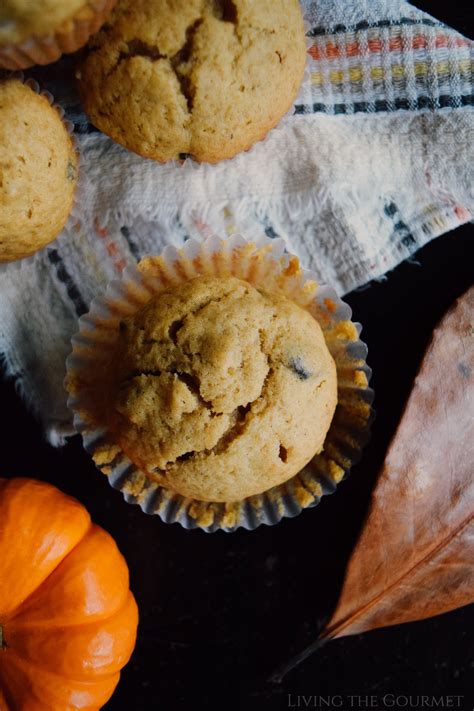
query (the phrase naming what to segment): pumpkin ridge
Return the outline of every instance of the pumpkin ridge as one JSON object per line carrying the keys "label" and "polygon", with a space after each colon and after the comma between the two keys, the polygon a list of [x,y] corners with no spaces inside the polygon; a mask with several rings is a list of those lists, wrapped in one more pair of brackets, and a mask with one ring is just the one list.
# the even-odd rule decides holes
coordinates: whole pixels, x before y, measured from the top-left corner
{"label": "pumpkin ridge", "polygon": [[[67,628],[72,630],[84,628],[90,625],[92,626],[96,626],[102,622],[116,616],[118,614],[123,611],[129,599],[125,597],[123,604],[111,613],[107,612],[103,616],[95,617],[91,620],[86,620],[79,622],[71,622],[66,625],[45,619],[46,620],[31,623],[26,620],[18,622],[16,617],[9,618],[8,623],[8,628],[37,630],[48,629],[62,629]],[[3,628],[5,629],[6,625],[4,623]]]}
{"label": "pumpkin ridge", "polygon": [[[87,532],[79,544],[72,549],[55,569],[51,573],[22,604],[8,620],[9,623],[14,622],[19,616],[25,616],[25,623],[26,625],[28,615],[32,613],[28,606],[35,602],[35,597],[41,598],[42,595],[46,595],[49,587],[53,592],[56,587],[55,581],[51,582],[52,576],[61,576],[61,567],[68,565],[68,559],[80,553],[80,547],[86,543],[88,538],[97,536],[103,540],[98,540],[99,545],[107,544],[112,546],[110,550],[111,554],[115,556],[115,566],[118,571],[121,568],[125,575],[125,579],[121,581],[122,593],[120,601],[115,607],[111,608],[110,607],[97,614],[91,615],[87,622],[99,622],[115,614],[126,601],[129,588],[129,578],[128,567],[124,558],[117,546],[114,540],[105,530],[93,523],[92,523]],[[51,621],[49,617],[39,622],[39,625],[50,625]],[[70,626],[58,621],[57,626]],[[101,589],[105,596],[106,588],[105,586]]]}
{"label": "pumpkin ridge", "polygon": [[7,709],[4,711],[15,711],[15,704],[13,694],[11,689],[7,682],[2,674],[2,666],[0,663],[0,676],[1,690],[7,704]]}
{"label": "pumpkin ridge", "polygon": [[[50,667],[23,648],[21,642],[21,635],[18,645],[18,640],[15,636],[15,626],[12,626],[12,644],[11,651],[26,664],[49,674],[78,683],[91,682],[105,680],[118,673],[129,660],[133,652],[136,640],[136,626],[129,639],[122,635],[120,638],[123,649],[117,650],[119,643],[113,651],[114,663],[109,662],[103,666],[110,668],[109,670],[101,673],[100,668],[91,666],[89,670],[85,668],[82,674],[70,674],[64,671],[58,672],[52,671]],[[138,608],[133,593],[129,591],[124,603],[117,612],[101,621],[93,621],[83,624],[64,627],[66,633],[71,629],[81,629],[87,632],[87,627],[98,632],[107,632],[113,637],[109,630],[116,624],[122,622],[125,629],[129,628],[129,624],[124,624],[132,618],[138,619]],[[22,628],[26,632],[31,630],[26,625]],[[52,627],[51,632],[54,637],[55,631]],[[94,660],[93,655],[89,660]],[[91,633],[90,638],[95,636]]]}
{"label": "pumpkin ridge", "polygon": [[[19,477],[11,479],[0,479],[0,516],[2,509],[2,505],[5,501],[6,511],[12,505],[9,501],[9,494],[13,499],[13,507],[18,505],[18,501],[14,501],[17,496],[19,500],[24,495],[26,500],[35,497],[27,496],[36,490],[44,494],[49,493],[57,499],[55,503],[59,505],[62,500],[67,501],[68,505],[72,505],[71,511],[77,510],[81,514],[74,523],[78,524],[81,516],[87,516],[87,525],[79,539],[73,543],[64,541],[67,551],[57,555],[57,560],[54,566],[40,583],[34,587],[22,598],[18,600],[13,599],[13,606],[9,607],[7,602],[6,611],[2,614],[0,609],[0,624],[6,625],[9,619],[16,615],[17,611],[54,572],[70,553],[81,543],[93,524],[87,510],[73,497],[65,494],[49,483],[33,480],[23,477]],[[0,594],[3,586],[0,581]],[[7,529],[9,523],[7,519]]]}
{"label": "pumpkin ridge", "polygon": [[93,685],[113,678],[120,672],[113,672],[96,677],[88,678],[87,679],[74,677],[65,676],[61,673],[57,673],[41,666],[41,665],[34,661],[28,659],[24,659],[21,654],[19,654],[17,650],[12,650],[8,661],[23,668],[27,667],[36,669],[40,673],[56,679],[79,684],[88,684]]}
{"label": "pumpkin ridge", "polygon": [[[48,683],[47,693],[51,698],[54,705],[46,707],[50,711],[64,708],[64,700],[57,693],[57,689],[61,686],[61,682],[77,687],[72,691],[81,694],[86,693],[95,697],[97,691],[101,686],[107,689],[103,692],[98,704],[94,705],[96,701],[91,699],[88,706],[70,706],[78,709],[87,708],[100,709],[110,698],[120,679],[120,672],[113,673],[96,679],[84,680],[73,679],[44,669],[33,663],[25,660],[16,652],[12,652],[9,656],[8,662],[4,665],[8,672],[8,666],[15,667],[20,676],[31,677],[31,670],[38,670],[34,677]],[[28,690],[35,700],[44,705],[44,689],[39,691],[37,686],[30,684]],[[12,687],[8,686],[11,711],[16,711],[18,707]],[[4,681],[6,674],[0,676],[2,683],[2,692],[7,685]]]}
{"label": "pumpkin ridge", "polygon": [[[17,605],[12,613],[4,618],[3,629],[21,613],[23,608],[30,600],[48,581],[51,577],[62,564],[74,551],[83,541],[89,534],[94,525],[91,520],[82,537],[72,549],[59,561],[57,566],[53,569],[50,572],[44,580],[34,589]],[[48,624],[46,620],[44,624]],[[5,642],[5,637],[3,641]]]}
{"label": "pumpkin ridge", "polygon": [[5,693],[5,691],[2,687],[1,678],[0,681],[0,709],[2,709],[2,711],[14,711],[14,709],[8,697]]}

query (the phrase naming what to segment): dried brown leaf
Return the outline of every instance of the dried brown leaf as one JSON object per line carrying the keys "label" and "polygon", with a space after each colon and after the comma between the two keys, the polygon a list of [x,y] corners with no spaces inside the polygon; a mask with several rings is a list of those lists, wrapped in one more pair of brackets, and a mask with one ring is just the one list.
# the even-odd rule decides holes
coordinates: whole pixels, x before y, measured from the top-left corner
{"label": "dried brown leaf", "polygon": [[364,632],[373,629],[421,619],[440,614],[474,601],[474,426],[473,386],[474,382],[474,288],[471,288],[446,315],[434,332],[398,428],[389,449],[373,493],[369,512],[359,539],[350,558],[337,607],[316,643],[292,660],[273,677],[276,681],[328,639]]}

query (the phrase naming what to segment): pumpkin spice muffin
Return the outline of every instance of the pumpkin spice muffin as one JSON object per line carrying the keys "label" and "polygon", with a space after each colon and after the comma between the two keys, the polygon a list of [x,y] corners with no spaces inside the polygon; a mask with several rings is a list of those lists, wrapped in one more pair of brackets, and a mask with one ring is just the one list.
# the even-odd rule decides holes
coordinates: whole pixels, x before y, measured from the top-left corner
{"label": "pumpkin spice muffin", "polygon": [[8,262],[30,255],[56,238],[66,223],[72,207],[76,185],[77,155],[70,135],[54,106],[50,105],[48,99],[17,79],[11,78],[0,82],[0,262]]}
{"label": "pumpkin spice muffin", "polygon": [[161,293],[135,314],[121,321],[120,334],[104,387],[98,394],[103,410],[100,415],[114,440],[136,465],[157,483],[182,495],[205,501],[235,501],[264,491],[291,478],[316,454],[321,450],[334,413],[337,399],[336,370],[319,325],[307,311],[282,296],[268,293],[234,277],[197,277]]}
{"label": "pumpkin spice muffin", "polygon": [[105,28],[90,41],[88,53],[78,73],[80,91],[86,111],[95,125],[118,142],[139,154],[162,162],[191,154],[196,160],[213,163],[231,157],[262,139],[290,108],[303,78],[306,50],[303,22],[298,0],[178,0],[172,3],[161,0],[120,0]]}
{"label": "pumpkin spice muffin", "polygon": [[283,240],[234,234],[224,238],[213,235],[199,242],[190,237],[180,250],[168,245],[161,254],[144,257],[135,268],[126,268],[120,280],[114,280],[80,320],[78,332],[73,336],[65,383],[76,432],[81,433],[85,449],[113,487],[121,491],[127,502],[139,505],[145,513],[157,515],[166,523],[178,523],[188,529],[235,531],[241,527],[252,530],[263,524],[273,525],[319,503],[322,496],[333,492],[358,459],[367,441],[372,414],[365,345],[359,339],[360,326],[351,321],[351,311],[330,286],[319,284],[315,273],[302,267],[297,257],[288,253]]}
{"label": "pumpkin spice muffin", "polygon": [[0,67],[13,70],[26,68],[38,64],[47,64],[56,60],[64,53],[74,52],[86,43],[90,36],[98,31],[117,0],[3,0],[0,4]]}

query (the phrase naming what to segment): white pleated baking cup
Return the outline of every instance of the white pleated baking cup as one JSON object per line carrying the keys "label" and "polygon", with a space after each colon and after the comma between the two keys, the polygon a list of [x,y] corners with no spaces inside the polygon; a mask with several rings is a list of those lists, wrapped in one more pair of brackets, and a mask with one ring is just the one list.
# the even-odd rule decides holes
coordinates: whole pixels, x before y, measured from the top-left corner
{"label": "white pleated baking cup", "polygon": [[79,207],[81,200],[84,195],[85,183],[85,177],[81,168],[81,154],[78,141],[74,131],[74,125],[66,116],[64,108],[56,102],[52,94],[48,91],[42,88],[38,82],[32,78],[25,78],[22,71],[7,73],[6,78],[20,81],[30,88],[36,93],[44,97],[48,102],[56,111],[64,126],[70,138],[73,149],[76,155],[76,184],[74,192],[73,201],[68,218],[60,233],[52,240],[38,249],[36,252],[27,256],[10,262],[0,262],[0,274],[4,269],[19,268],[24,266],[37,258],[37,255],[47,248],[55,248],[59,239],[64,235],[67,235],[71,230],[75,230],[80,220],[80,211]]}
{"label": "white pleated baking cup", "polygon": [[54,31],[48,34],[32,36],[21,42],[0,46],[0,68],[16,71],[38,65],[44,65],[52,63],[64,54],[73,52],[85,45],[89,38],[98,31],[106,20],[117,0],[88,0],[80,10],[70,19],[65,21]]}
{"label": "white pleated baking cup", "polygon": [[[67,360],[66,388],[69,393],[68,404],[74,414],[74,428],[82,434],[84,446],[114,488],[122,491],[127,502],[137,504],[148,514],[156,514],[166,523],[178,522],[187,529],[200,528],[208,532],[219,530],[230,532],[242,527],[251,530],[263,524],[274,525],[285,517],[294,517],[304,509],[317,505],[323,495],[334,492],[337,485],[359,459],[370,434],[373,393],[368,384],[371,373],[365,362],[367,348],[359,339],[360,325],[351,322],[351,308],[339,299],[332,287],[316,285],[315,273],[300,268],[297,258],[287,253],[283,240],[263,237],[250,241],[238,234],[226,239],[212,237],[200,243],[190,239],[180,251],[168,245],[160,257],[145,258],[137,268],[125,270],[122,279],[111,283],[104,296],[94,301],[88,314],[81,317],[79,331],[72,339],[73,350]],[[206,502],[184,497],[157,484],[135,465],[113,441],[113,436],[94,420],[94,376],[111,358],[118,335],[120,321],[141,309],[151,299],[164,290],[199,275],[235,276],[268,291],[281,293],[310,312],[322,327],[327,345],[336,363],[338,379],[338,405],[322,451],[302,470],[287,482],[238,502],[226,503]]]}

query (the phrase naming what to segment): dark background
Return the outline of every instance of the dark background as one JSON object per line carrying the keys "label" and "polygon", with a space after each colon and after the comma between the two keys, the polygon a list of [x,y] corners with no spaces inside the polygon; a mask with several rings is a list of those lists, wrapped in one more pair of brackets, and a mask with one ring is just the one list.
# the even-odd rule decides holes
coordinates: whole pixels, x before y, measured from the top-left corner
{"label": "dark background", "polygon": [[[377,413],[372,438],[363,459],[333,497],[325,497],[319,506],[275,527],[231,534],[190,532],[145,515],[136,507],[129,506],[96,470],[77,439],[58,451],[44,443],[39,425],[26,410],[11,382],[0,382],[0,400],[4,414],[2,425],[2,476],[29,476],[49,481],[84,502],[94,520],[112,534],[129,563],[132,588],[140,606],[141,619],[136,650],[107,709],[111,711],[161,709],[165,711],[217,708],[227,711],[276,711],[297,706],[297,696],[336,697],[333,708],[351,709],[349,695],[376,695],[381,708],[384,694],[421,696],[464,695],[459,709],[474,708],[473,608],[464,608],[440,617],[329,642],[278,685],[265,681],[272,670],[315,639],[318,629],[335,606],[346,562],[363,520],[371,489],[400,416],[433,327],[457,297],[472,284],[474,258],[473,225],[465,226],[434,241],[416,255],[416,263],[403,263],[385,281],[348,296],[355,319],[364,323],[363,338],[369,346]],[[415,4],[468,35],[473,35],[474,10],[459,2],[419,2]],[[402,700],[400,708],[416,708],[420,700]],[[363,700],[354,702],[353,708],[363,708]]]}

